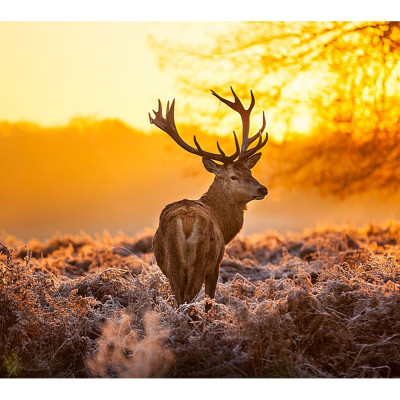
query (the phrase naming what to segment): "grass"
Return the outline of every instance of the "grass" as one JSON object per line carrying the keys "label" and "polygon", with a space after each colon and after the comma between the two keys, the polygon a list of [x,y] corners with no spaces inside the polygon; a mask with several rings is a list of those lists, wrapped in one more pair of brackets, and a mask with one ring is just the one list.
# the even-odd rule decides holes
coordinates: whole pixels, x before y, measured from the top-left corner
{"label": "grass", "polygon": [[221,268],[216,297],[210,312],[205,313],[204,290],[199,294],[193,303],[176,307],[167,281],[155,263],[151,250],[151,235],[132,238],[121,235],[62,237],[43,243],[32,241],[26,245],[13,237],[4,237],[0,247],[0,377],[361,377],[400,377],[400,226],[394,223],[385,227],[371,226],[363,230],[347,229],[314,230],[306,233],[281,235],[270,233],[251,238],[235,239],[227,248]]}

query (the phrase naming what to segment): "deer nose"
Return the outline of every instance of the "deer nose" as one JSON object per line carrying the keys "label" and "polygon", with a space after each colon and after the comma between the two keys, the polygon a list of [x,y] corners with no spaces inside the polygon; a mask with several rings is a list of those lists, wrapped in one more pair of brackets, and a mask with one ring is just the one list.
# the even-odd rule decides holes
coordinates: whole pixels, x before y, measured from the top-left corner
{"label": "deer nose", "polygon": [[258,190],[260,194],[266,196],[268,194],[268,190],[267,188],[263,186],[264,187],[259,188],[259,190]]}

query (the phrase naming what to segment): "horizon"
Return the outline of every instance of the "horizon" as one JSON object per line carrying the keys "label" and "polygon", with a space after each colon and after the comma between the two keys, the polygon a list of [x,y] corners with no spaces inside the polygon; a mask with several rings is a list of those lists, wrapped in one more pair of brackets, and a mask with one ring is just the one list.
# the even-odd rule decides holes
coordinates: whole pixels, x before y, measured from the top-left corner
{"label": "horizon", "polygon": [[[3,129],[0,133],[0,139],[6,152],[1,158],[0,171],[10,171],[2,176],[3,194],[0,198],[0,233],[2,237],[9,234],[26,241],[34,239],[47,240],[58,235],[101,234],[105,231],[115,234],[120,231],[129,236],[133,236],[156,229],[159,215],[166,204],[186,198],[194,199],[200,197],[212,182],[213,176],[204,169],[199,158],[189,154],[174,144],[171,138],[161,132],[151,135],[131,127],[118,120],[78,119],[65,126],[46,128],[33,124],[8,123],[8,133]],[[393,220],[400,220],[400,210],[398,197],[372,191],[343,198],[322,195],[315,191],[288,190],[282,187],[271,186],[265,174],[274,156],[272,142],[266,144],[265,157],[261,158],[260,165],[255,167],[254,175],[270,189],[266,199],[249,203],[241,236],[247,236],[271,231],[300,233],[307,229],[342,225],[362,228],[371,224],[383,224]],[[215,146],[214,137],[201,133],[201,143],[211,149]],[[181,126],[183,137],[187,137],[192,128]],[[146,158],[149,151],[159,155],[152,160]],[[73,148],[75,164],[70,164],[71,158],[69,153]],[[146,169],[146,175],[139,179],[137,173]],[[223,147],[230,142],[230,138],[224,138]],[[54,156],[50,154],[51,149],[58,149]],[[32,173],[26,175],[28,168]],[[113,139],[109,142],[110,132]]]}
{"label": "horizon", "polygon": [[[211,87],[222,96],[231,99],[230,85],[248,108],[251,89],[257,99],[251,120],[251,131],[258,129],[265,111],[269,138],[259,165],[255,167],[254,176],[270,190],[264,201],[250,203],[241,235],[249,235],[269,230],[298,232],[315,226],[347,224],[357,226],[400,219],[396,147],[398,124],[396,110],[399,102],[398,55],[388,44],[399,41],[398,23],[328,22],[0,22],[0,34],[5,38],[0,86],[3,90],[0,99],[0,147],[2,188],[0,229],[25,239],[53,237],[56,233],[123,231],[130,235],[156,227],[160,213],[166,204],[185,198],[200,198],[212,181],[198,158],[183,151],[165,134],[149,123],[148,113],[157,108],[157,100],[161,99],[164,109],[168,100],[176,99],[175,119],[183,139],[192,144],[195,133],[205,147],[215,152],[217,139],[228,152],[233,148],[232,131],[241,132],[240,118],[208,92]],[[315,52],[333,41],[337,46],[324,53]]]}

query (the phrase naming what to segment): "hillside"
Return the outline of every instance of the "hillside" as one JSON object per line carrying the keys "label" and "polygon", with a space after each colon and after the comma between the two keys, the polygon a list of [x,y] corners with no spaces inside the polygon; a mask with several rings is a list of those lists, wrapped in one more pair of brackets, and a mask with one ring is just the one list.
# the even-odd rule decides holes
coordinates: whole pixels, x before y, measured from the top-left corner
{"label": "hillside", "polygon": [[204,291],[200,294],[194,303],[176,308],[167,281],[155,264],[151,249],[151,233],[132,238],[122,235],[59,237],[44,243],[32,240],[27,246],[13,237],[4,237],[0,249],[0,376],[5,377],[79,377],[102,376],[141,377],[400,377],[400,225],[393,224],[386,227],[370,226],[363,230],[333,228],[296,234],[281,235],[270,233],[236,240],[227,247],[220,274],[215,301],[209,314],[204,313]]}

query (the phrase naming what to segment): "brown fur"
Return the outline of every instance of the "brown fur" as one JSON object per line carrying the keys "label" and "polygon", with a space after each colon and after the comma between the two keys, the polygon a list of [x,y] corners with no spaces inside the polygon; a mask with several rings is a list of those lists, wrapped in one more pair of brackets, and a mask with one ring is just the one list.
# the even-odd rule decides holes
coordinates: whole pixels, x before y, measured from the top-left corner
{"label": "brown fur", "polygon": [[[207,192],[198,200],[183,200],[170,204],[164,208],[160,216],[159,226],[155,234],[153,242],[155,257],[159,266],[170,282],[171,288],[178,304],[189,302],[196,296],[205,281],[205,292],[210,298],[214,298],[219,272],[219,267],[223,257],[225,245],[233,239],[243,226],[244,212],[247,203],[256,197],[260,197],[260,190],[267,189],[252,177],[250,169],[241,162],[224,165],[219,165],[208,161],[206,167],[211,172],[216,173],[216,178]],[[232,177],[238,178],[233,182]]]}
{"label": "brown fur", "polygon": [[185,239],[187,240],[190,236],[193,231],[194,227],[195,219],[195,215],[185,215],[184,219],[183,217],[182,220],[182,228],[185,235]]}

